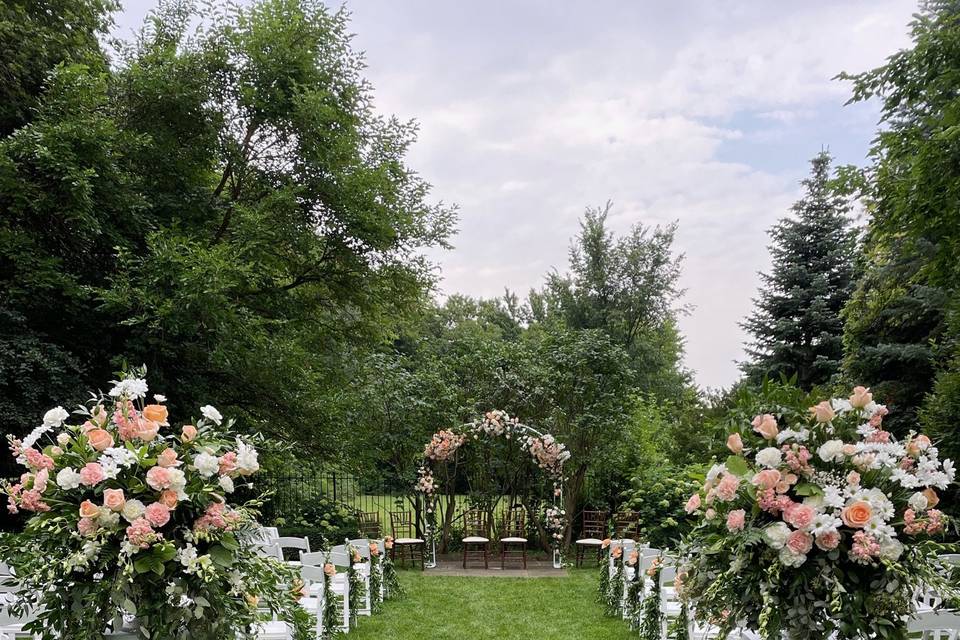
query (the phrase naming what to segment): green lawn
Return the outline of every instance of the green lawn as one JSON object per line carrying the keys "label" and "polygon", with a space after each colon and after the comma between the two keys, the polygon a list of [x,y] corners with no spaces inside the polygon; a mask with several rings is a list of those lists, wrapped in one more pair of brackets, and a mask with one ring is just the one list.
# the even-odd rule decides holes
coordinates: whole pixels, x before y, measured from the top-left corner
{"label": "green lawn", "polygon": [[358,627],[348,635],[352,640],[626,640],[635,638],[625,620],[606,618],[596,600],[597,570],[570,570],[570,578],[466,578],[431,575],[413,571],[401,571],[400,576],[407,593],[403,599],[387,601],[382,612],[370,618],[360,618]]}

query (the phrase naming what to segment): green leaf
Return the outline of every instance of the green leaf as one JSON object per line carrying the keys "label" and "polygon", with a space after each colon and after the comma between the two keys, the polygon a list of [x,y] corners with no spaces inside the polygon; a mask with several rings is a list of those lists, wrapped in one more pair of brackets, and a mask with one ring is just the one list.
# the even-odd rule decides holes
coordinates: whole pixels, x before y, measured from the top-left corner
{"label": "green leaf", "polygon": [[794,491],[797,496],[805,496],[822,495],[823,493],[822,489],[818,486],[812,483],[800,483],[795,487]]}
{"label": "green leaf", "polygon": [[741,477],[747,475],[749,472],[749,467],[746,461],[742,456],[730,455],[726,461],[726,466],[729,472]]}
{"label": "green leaf", "polygon": [[210,548],[209,554],[214,563],[222,567],[230,567],[234,562],[234,558],[233,553],[224,547],[218,544]]}

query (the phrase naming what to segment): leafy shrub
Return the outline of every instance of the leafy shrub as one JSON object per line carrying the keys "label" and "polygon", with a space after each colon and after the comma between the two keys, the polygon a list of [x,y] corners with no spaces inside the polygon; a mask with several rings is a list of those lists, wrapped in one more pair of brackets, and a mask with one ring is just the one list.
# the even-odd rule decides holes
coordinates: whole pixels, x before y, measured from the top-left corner
{"label": "leafy shrub", "polygon": [[321,548],[340,543],[346,538],[354,538],[359,536],[359,519],[357,510],[344,504],[325,497],[314,497],[304,505],[295,508],[274,518],[273,524],[279,528],[283,535],[310,537],[312,547]]}
{"label": "leafy shrub", "polygon": [[676,541],[692,527],[694,521],[686,515],[684,506],[689,496],[702,486],[704,472],[701,466],[682,468],[666,466],[658,468],[645,468],[638,470],[633,479],[633,488],[627,492],[623,508],[637,511],[640,516],[640,537],[656,548],[670,548],[676,546]]}

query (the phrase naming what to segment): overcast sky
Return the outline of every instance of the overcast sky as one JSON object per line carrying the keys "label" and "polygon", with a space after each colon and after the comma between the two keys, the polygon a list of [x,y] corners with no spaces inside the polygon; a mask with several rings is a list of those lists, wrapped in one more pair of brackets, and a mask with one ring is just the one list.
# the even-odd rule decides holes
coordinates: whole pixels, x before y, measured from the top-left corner
{"label": "overcast sky", "polygon": [[[878,117],[875,105],[844,106],[850,87],[832,78],[840,71],[860,71],[880,65],[888,55],[908,45],[907,25],[917,6],[916,0],[693,1],[422,0],[355,0],[348,2],[357,49],[365,51],[379,111],[420,122],[420,136],[409,163],[433,184],[436,198],[460,205],[461,220],[454,250],[435,255],[443,270],[442,292],[497,297],[506,287],[521,293],[541,285],[546,271],[566,268],[568,247],[584,208],[613,200],[611,227],[621,233],[634,224],[679,223],[676,250],[685,255],[683,282],[691,312],[680,321],[687,345],[685,362],[702,386],[725,387],[736,380],[745,337],[737,324],[750,311],[760,272],[769,266],[766,231],[795,201],[810,158],[825,147],[842,163],[862,163]],[[154,4],[152,0],[127,0],[115,33],[127,36]]]}

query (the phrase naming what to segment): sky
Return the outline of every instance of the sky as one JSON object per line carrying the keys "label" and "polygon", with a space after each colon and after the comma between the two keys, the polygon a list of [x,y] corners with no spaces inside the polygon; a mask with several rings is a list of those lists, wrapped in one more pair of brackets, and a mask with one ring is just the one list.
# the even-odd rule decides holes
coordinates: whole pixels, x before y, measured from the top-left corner
{"label": "sky", "polygon": [[[545,0],[347,0],[356,50],[364,50],[379,112],[419,122],[419,140],[409,153],[409,164],[433,185],[434,199],[459,205],[460,223],[453,250],[430,253],[441,269],[440,293],[489,297],[541,287],[549,270],[566,271],[570,244],[585,208],[614,203],[608,222],[615,233],[625,233],[633,225],[678,224],[675,251],[684,255],[682,286],[689,311],[680,322],[685,341],[685,363],[702,387],[719,388],[735,382],[746,336],[737,324],[750,313],[761,273],[769,268],[767,231],[801,195],[799,181],[808,173],[808,160],[825,148],[842,164],[863,164],[878,119],[876,104],[847,105],[850,85],[833,78],[841,71],[856,72],[876,67],[897,50],[909,46],[908,27],[917,0],[809,0],[789,3],[764,0],[583,1]],[[153,0],[127,0],[114,34],[127,37],[154,4]]]}

